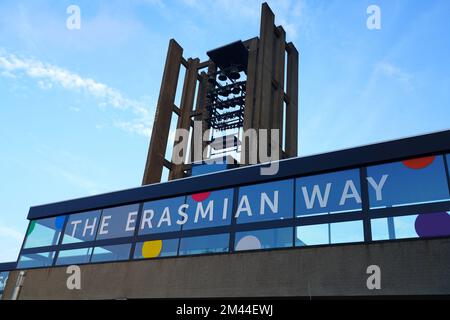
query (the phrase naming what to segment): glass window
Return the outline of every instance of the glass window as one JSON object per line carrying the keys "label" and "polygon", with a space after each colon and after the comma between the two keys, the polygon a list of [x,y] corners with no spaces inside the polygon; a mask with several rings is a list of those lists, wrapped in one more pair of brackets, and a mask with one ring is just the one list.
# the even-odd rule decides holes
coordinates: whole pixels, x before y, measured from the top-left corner
{"label": "glass window", "polygon": [[7,271],[3,272],[0,272],[0,299],[2,294],[6,286],[7,278],[8,280],[9,272]]}
{"label": "glass window", "polygon": [[77,264],[88,263],[92,252],[92,248],[91,247],[89,248],[85,248],[68,250],[64,250],[60,251],[57,258],[56,265],[66,265]]}
{"label": "glass window", "polygon": [[206,174],[214,173],[220,171],[227,170],[228,166],[227,162],[226,164],[226,159],[223,159],[224,163],[213,163],[215,162],[210,163],[206,162],[192,165],[192,172],[191,176],[196,176]]}
{"label": "glass window", "polygon": [[139,204],[130,205],[106,209],[102,210],[102,215],[100,220],[97,235],[97,240],[116,238],[123,237],[129,237],[134,235],[134,231],[137,223],[138,216]]}
{"label": "glass window", "polygon": [[305,246],[318,245],[329,244],[330,234],[329,236],[330,228],[328,224],[320,224],[318,225],[312,225],[300,226],[296,227],[296,246]]}
{"label": "glass window", "polygon": [[29,225],[27,232],[26,237],[24,248],[31,248],[45,246],[57,245],[60,237],[63,226],[64,226],[65,216],[59,216],[57,217],[48,218],[37,220],[32,220]]}
{"label": "glass window", "polygon": [[122,260],[128,260],[130,255],[131,244],[122,244],[120,245],[115,245],[107,246],[95,247],[92,255],[91,262],[117,261]]}
{"label": "glass window", "polygon": [[360,242],[364,241],[363,221],[350,221],[348,222],[331,223],[330,231],[331,235],[331,244],[344,243]]}
{"label": "glass window", "polygon": [[144,203],[142,216],[139,228],[139,235],[160,233],[167,232],[180,231],[181,225],[176,222],[183,218],[178,214],[185,201],[185,196],[175,198],[158,200]]}
{"label": "glass window", "polygon": [[423,214],[402,216],[373,219],[371,220],[372,240],[388,240],[410,238],[422,238],[444,236],[450,235],[450,212],[436,212]]}
{"label": "glass window", "polygon": [[176,256],[178,249],[179,239],[166,239],[162,240],[154,240],[137,243],[136,244],[134,255],[134,259],[145,259],[159,257],[172,256]]}
{"label": "glass window", "polygon": [[293,218],[293,206],[294,202],[293,195],[294,180],[283,180],[285,181],[280,181],[248,186],[239,188],[239,199],[235,215],[237,218],[237,223],[243,223],[263,221],[289,218]]}
{"label": "glass window", "polygon": [[358,221],[340,222],[328,224],[308,225],[296,227],[296,246],[304,246],[317,245],[332,244],[345,243],[360,242],[364,241],[363,221],[359,220]]}
{"label": "glass window", "polygon": [[386,207],[402,205],[440,201],[449,199],[449,193],[443,158],[442,156],[431,156],[429,157],[411,159],[398,162],[380,165],[367,168],[367,174],[370,204],[370,208]]}
{"label": "glass window", "polygon": [[236,233],[235,244],[235,251],[266,249],[275,248],[292,247],[293,235],[293,228],[280,228],[276,229],[258,230],[252,231],[240,232]]}
{"label": "glass window", "polygon": [[64,233],[63,244],[70,243],[82,242],[91,241],[95,240],[95,236],[97,232],[97,229],[99,224],[101,211],[98,210],[69,215],[68,220]]}
{"label": "glass window", "polygon": [[216,235],[212,235],[196,237],[181,238],[180,245],[179,255],[185,255],[202,254],[224,252],[229,252],[229,234],[218,234]]}
{"label": "glass window", "polygon": [[187,196],[186,202],[188,206],[186,210],[188,217],[187,221],[183,226],[183,230],[229,225],[231,221],[233,202],[233,189],[225,189],[227,190],[222,190],[210,192],[204,192]]}
{"label": "glass window", "polygon": [[325,174],[305,177],[296,179],[296,217],[311,215],[329,214],[361,210],[361,199],[360,178],[358,169],[350,170]]}
{"label": "glass window", "polygon": [[450,172],[450,154],[447,154],[446,157],[447,167],[449,174]]}
{"label": "glass window", "polygon": [[53,250],[52,252],[48,252],[29,254],[24,254],[20,255],[17,266],[17,268],[21,268],[25,269],[27,268],[44,267],[48,267],[52,265],[54,257],[55,252]]}
{"label": "glass window", "polygon": [[395,234],[394,236],[395,231],[393,227],[394,226],[393,221],[393,217],[392,217],[387,218],[371,219],[371,226],[372,240],[378,240],[395,239]]}

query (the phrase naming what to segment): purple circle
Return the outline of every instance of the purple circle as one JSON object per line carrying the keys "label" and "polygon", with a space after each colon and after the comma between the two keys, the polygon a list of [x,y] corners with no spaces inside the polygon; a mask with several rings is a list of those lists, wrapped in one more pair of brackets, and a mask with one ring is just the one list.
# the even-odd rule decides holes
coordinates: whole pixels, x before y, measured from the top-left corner
{"label": "purple circle", "polygon": [[450,234],[450,215],[446,212],[439,212],[437,213],[419,214],[415,222],[415,229],[419,237],[423,237],[444,236]]}

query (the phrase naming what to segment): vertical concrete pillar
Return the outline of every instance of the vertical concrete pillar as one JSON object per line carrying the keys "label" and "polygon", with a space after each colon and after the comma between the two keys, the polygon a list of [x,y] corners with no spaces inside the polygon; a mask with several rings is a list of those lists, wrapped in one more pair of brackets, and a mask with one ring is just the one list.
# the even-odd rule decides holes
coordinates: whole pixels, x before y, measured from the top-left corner
{"label": "vertical concrete pillar", "polygon": [[164,158],[168,140],[171,120],[175,98],[178,80],[182,57],[183,49],[174,39],[170,39],[169,46],[164,71],[160,92],[157,105],[149,147],[142,184],[143,185],[160,182],[164,163]]}
{"label": "vertical concrete pillar", "polygon": [[259,126],[253,126],[257,129],[270,129],[271,125],[271,119],[270,119],[272,104],[272,94],[273,90],[272,86],[273,70],[273,65],[274,31],[274,15],[267,3],[263,3],[262,7],[262,11],[260,31],[259,50],[258,55],[257,72],[256,76],[257,86],[255,98],[255,108],[254,110],[256,119],[259,119]]}
{"label": "vertical concrete pillar", "polygon": [[[191,114],[193,110],[194,100],[197,82],[199,58],[188,58],[187,66],[180,105],[180,116],[177,125],[177,129],[184,129],[190,131],[191,125]],[[174,164],[169,175],[169,180],[178,179],[184,177],[184,173],[183,171],[185,166],[182,164]],[[187,154],[188,140],[184,139],[182,140],[175,137],[175,143],[182,143],[182,154],[181,154],[184,163],[187,159]],[[175,156],[174,152],[171,156]]]}
{"label": "vertical concrete pillar", "polygon": [[[247,67],[246,95],[245,102],[244,118],[243,127],[244,133],[250,129],[257,129],[259,122],[259,112],[256,112],[255,107],[255,97],[257,93],[256,74],[258,58],[258,45],[259,41],[258,38],[254,38],[249,41],[249,55]],[[243,165],[249,164],[250,141],[242,141],[242,145],[241,154],[240,164]]]}
{"label": "vertical concrete pillar", "polygon": [[283,152],[282,154],[283,131],[284,127],[283,120],[284,84],[285,51],[286,39],[286,34],[283,28],[280,26],[276,28],[276,34],[274,46],[274,81],[273,85],[274,89],[273,100],[273,104],[271,107],[271,116],[272,122],[271,129],[279,129],[279,137],[278,141],[280,158],[282,158]]}
{"label": "vertical concrete pillar", "polygon": [[298,78],[299,56],[298,52],[294,45],[291,42],[287,44],[287,92],[286,91],[287,98],[286,123],[286,152],[288,157],[296,157],[297,155],[298,141],[297,143],[298,135]]}

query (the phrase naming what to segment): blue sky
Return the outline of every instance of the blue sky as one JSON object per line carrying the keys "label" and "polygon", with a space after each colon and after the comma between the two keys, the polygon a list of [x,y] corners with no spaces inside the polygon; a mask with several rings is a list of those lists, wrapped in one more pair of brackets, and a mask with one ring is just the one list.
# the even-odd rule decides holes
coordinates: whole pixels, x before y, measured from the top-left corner
{"label": "blue sky", "polygon": [[[174,38],[184,47],[184,56],[206,59],[206,51],[236,40],[250,38],[259,34],[260,1],[220,0],[214,1],[192,0],[166,1],[162,0],[56,1],[12,1],[0,0],[0,198],[2,206],[0,213],[0,261],[15,260],[27,225],[26,215],[30,206],[133,187],[140,185],[168,42],[170,38]],[[450,44],[448,40],[450,1],[354,0],[268,0],[276,16],[276,23],[284,25],[289,40],[294,42],[300,53],[299,120],[299,155],[312,154],[449,128],[450,110]],[[77,4],[81,10],[81,30],[66,29],[67,6]],[[381,30],[367,30],[367,6],[375,4],[381,8]]]}

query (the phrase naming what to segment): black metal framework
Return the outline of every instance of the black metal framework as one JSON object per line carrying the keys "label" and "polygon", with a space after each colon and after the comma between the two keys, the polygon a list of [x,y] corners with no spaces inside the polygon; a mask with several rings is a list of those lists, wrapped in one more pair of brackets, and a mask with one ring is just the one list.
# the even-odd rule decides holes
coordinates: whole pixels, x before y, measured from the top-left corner
{"label": "black metal framework", "polygon": [[[302,160],[302,158],[297,159],[280,161],[280,171],[274,180],[267,176],[264,182],[281,180],[337,171],[358,168],[361,187],[362,206],[360,211],[312,216],[293,217],[289,219],[265,221],[240,224],[236,224],[236,218],[232,214],[231,223],[226,226],[212,227],[200,229],[185,230],[145,235],[138,235],[138,227],[136,227],[133,237],[128,237],[67,244],[62,244],[62,235],[57,245],[44,247],[24,249],[22,244],[21,254],[29,254],[55,251],[54,266],[60,251],[64,250],[106,246],[132,243],[129,259],[133,259],[136,243],[150,240],[179,239],[178,244],[179,249],[181,239],[186,237],[205,236],[224,233],[230,234],[228,253],[234,252],[236,232],[255,230],[272,229],[284,227],[293,228],[293,238],[292,247],[295,247],[295,227],[302,226],[336,223],[350,221],[362,221],[364,233],[364,243],[372,243],[371,224],[372,219],[430,213],[450,210],[450,200],[437,202],[371,209],[369,203],[366,166],[391,162],[416,157],[431,155],[443,156],[447,185],[450,191],[450,178],[448,170],[446,155],[450,149],[450,140],[441,140],[439,146],[446,151],[438,148],[432,143],[436,143],[435,138],[450,137],[450,131],[435,134],[400,140],[322,155],[314,156],[320,160],[323,156],[330,161],[337,160],[338,164],[344,160],[350,163],[356,159],[344,159],[343,155],[353,151],[358,151],[354,156],[364,158],[364,154],[357,153],[363,150],[370,155],[374,150],[384,149],[387,154],[396,150],[389,150],[395,148],[402,151],[402,145],[414,146],[414,139],[420,144],[415,146],[417,151],[409,150],[406,154],[386,157],[384,161],[370,162],[364,162],[352,166],[346,165],[334,170],[313,170],[308,174],[286,175],[283,167]],[[185,190],[184,195],[207,190],[210,191],[222,189],[226,189],[227,183],[222,183],[216,178],[231,175],[237,172],[252,172],[261,165],[251,167],[175,181],[169,184],[182,186],[189,180],[194,182],[190,190]],[[243,186],[261,183],[259,176],[249,180],[244,174],[241,179],[234,182],[233,207],[232,213],[236,210],[239,188]],[[177,190],[173,190],[164,197],[147,197],[139,201],[140,205],[136,221],[141,221],[143,209],[143,202],[165,198],[171,198],[177,195]],[[81,211],[73,211],[77,201],[83,204],[86,199],[79,199],[66,202],[65,209],[61,214],[76,213]],[[195,188],[195,181],[202,181],[206,179],[210,182],[215,182],[215,187],[204,186],[199,190]],[[29,218],[38,217],[35,213],[41,211],[43,207],[30,208]],[[61,207],[61,203],[43,206],[49,208]],[[94,204],[82,211],[98,209]],[[296,191],[294,182],[294,212],[296,212],[295,205]],[[154,189],[162,188],[161,184],[153,185]],[[440,152],[429,150],[430,145]],[[131,204],[135,202],[126,202],[119,205]],[[112,206],[104,206],[104,210]],[[102,195],[96,198],[102,200]],[[125,194],[131,191],[126,189]],[[296,171],[301,171],[299,166]],[[161,259],[166,257],[153,258]],[[68,219],[66,217],[65,226]]]}
{"label": "black metal framework", "polygon": [[209,115],[206,119],[207,127],[222,131],[233,129],[243,128],[244,116],[246,81],[236,81],[232,80],[232,83],[224,85],[220,85],[213,77],[211,81],[213,85],[207,94],[207,98],[209,99],[210,103],[206,105],[206,109]]}

